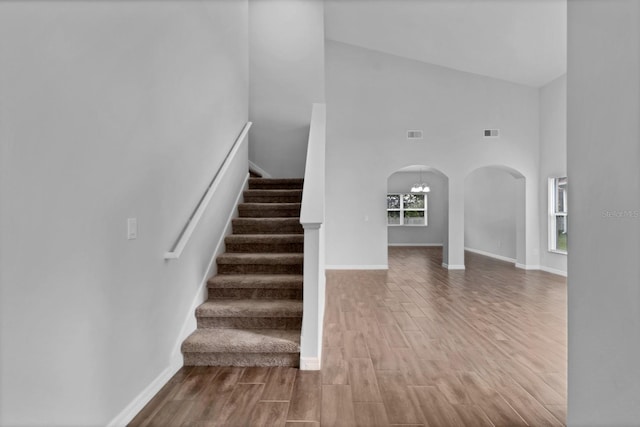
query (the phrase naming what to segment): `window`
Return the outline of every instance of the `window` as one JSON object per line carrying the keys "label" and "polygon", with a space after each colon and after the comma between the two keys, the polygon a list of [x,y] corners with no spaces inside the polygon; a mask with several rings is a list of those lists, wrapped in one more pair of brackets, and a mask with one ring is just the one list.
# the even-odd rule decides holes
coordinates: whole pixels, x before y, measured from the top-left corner
{"label": "window", "polygon": [[567,239],[568,235],[567,210],[567,177],[562,177],[558,178],[549,178],[549,250],[553,252],[563,253],[567,254]]}
{"label": "window", "polygon": [[387,194],[387,224],[390,226],[427,226],[427,201],[426,194],[406,193],[408,194]]}

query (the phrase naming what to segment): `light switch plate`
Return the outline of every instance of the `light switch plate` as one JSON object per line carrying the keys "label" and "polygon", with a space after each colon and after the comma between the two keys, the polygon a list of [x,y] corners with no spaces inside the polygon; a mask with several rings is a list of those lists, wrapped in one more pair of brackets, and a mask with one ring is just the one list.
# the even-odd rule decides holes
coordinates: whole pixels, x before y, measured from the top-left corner
{"label": "light switch plate", "polygon": [[127,221],[127,239],[129,240],[136,239],[137,237],[137,218],[128,218]]}

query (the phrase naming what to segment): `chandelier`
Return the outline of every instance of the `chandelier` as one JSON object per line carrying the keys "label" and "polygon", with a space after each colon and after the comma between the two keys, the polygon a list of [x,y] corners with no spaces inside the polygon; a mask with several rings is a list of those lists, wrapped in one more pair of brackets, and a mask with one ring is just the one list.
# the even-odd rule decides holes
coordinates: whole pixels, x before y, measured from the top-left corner
{"label": "chandelier", "polygon": [[422,176],[422,169],[420,169],[419,177],[419,181],[412,186],[410,191],[413,193],[426,193],[430,192],[430,188],[429,185],[424,182]]}

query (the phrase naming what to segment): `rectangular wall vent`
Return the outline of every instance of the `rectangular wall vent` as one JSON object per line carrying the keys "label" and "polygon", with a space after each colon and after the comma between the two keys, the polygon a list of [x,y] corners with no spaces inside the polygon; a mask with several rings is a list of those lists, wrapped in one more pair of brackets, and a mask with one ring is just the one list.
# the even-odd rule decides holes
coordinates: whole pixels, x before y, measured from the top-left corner
{"label": "rectangular wall vent", "polygon": [[485,129],[484,132],[484,137],[487,138],[495,138],[499,137],[499,129]]}
{"label": "rectangular wall vent", "polygon": [[407,133],[407,139],[410,140],[422,140],[423,138],[423,131],[421,130],[408,130]]}

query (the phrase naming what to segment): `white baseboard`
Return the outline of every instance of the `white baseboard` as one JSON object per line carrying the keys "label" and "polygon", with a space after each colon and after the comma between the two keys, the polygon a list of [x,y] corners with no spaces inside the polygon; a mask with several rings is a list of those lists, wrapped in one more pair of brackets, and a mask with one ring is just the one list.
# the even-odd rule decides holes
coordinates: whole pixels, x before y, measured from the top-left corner
{"label": "white baseboard", "polygon": [[549,273],[567,277],[567,272],[549,267],[538,265],[528,265],[517,263],[515,259],[494,254],[480,250],[465,247],[465,251],[467,251],[475,253],[500,260],[509,262],[514,263],[516,268],[527,270],[537,270],[544,271]]}
{"label": "white baseboard", "polygon": [[565,277],[567,277],[568,276],[566,271],[565,271],[544,266],[540,266],[540,270],[553,274],[559,275]]}
{"label": "white baseboard", "polygon": [[388,270],[388,264],[382,265],[326,265],[324,270]]}
{"label": "white baseboard", "polygon": [[449,270],[465,270],[465,265],[454,265],[456,264],[450,265],[446,263],[442,263],[442,266],[445,268]]}
{"label": "white baseboard", "polygon": [[441,247],[444,245],[441,243],[388,243],[388,246],[393,247]]}
{"label": "white baseboard", "polygon": [[227,219],[224,230],[217,244],[204,276],[202,279],[187,315],[173,349],[169,366],[146,388],[119,414],[107,425],[110,427],[126,426],[137,414],[155,395],[183,365],[183,357],[181,351],[181,344],[197,327],[195,312],[196,308],[206,300],[208,291],[207,284],[208,278],[215,274],[217,268],[216,259],[224,250],[224,240],[227,235],[231,234],[232,228],[232,221],[237,215],[237,207],[248,184],[249,174],[247,174],[239,191],[235,201]]}
{"label": "white baseboard", "polygon": [[113,419],[107,425],[107,427],[123,427],[130,423],[133,419],[176,373],[182,368],[183,364],[182,357],[172,357],[169,365],[138,395]]}
{"label": "white baseboard", "polygon": [[541,266],[537,265],[527,265],[519,263],[516,263],[515,265],[517,269],[518,268],[526,270],[541,270]]}
{"label": "white baseboard", "polygon": [[321,369],[321,359],[318,357],[301,357],[300,360],[300,370],[306,370],[317,371]]}
{"label": "white baseboard", "polygon": [[481,255],[489,257],[503,261],[510,262],[515,264],[516,263],[516,259],[507,257],[476,249],[465,247],[464,250],[467,251]]}
{"label": "white baseboard", "polygon": [[250,160],[249,161],[249,170],[254,172],[260,175],[264,178],[272,178],[272,176],[267,172],[258,166]]}

